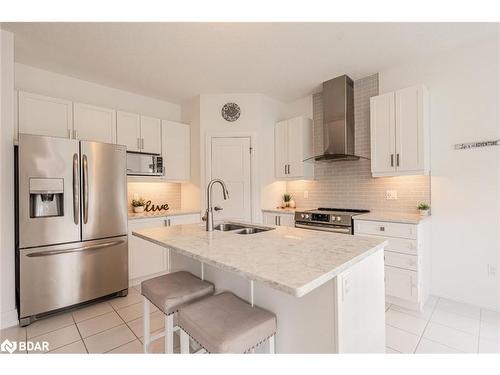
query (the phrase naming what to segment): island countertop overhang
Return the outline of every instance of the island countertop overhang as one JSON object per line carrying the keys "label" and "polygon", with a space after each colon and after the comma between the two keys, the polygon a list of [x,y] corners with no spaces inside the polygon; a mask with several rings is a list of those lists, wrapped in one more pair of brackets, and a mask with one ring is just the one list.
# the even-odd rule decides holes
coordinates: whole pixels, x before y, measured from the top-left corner
{"label": "island countertop overhang", "polygon": [[297,297],[301,297],[334,278],[342,272],[374,253],[383,249],[387,243],[384,239],[321,232],[288,227],[277,227],[272,230],[249,235],[218,231],[210,232],[205,231],[204,226],[196,224],[134,230],[133,235],[167,248],[211,266],[234,273]]}

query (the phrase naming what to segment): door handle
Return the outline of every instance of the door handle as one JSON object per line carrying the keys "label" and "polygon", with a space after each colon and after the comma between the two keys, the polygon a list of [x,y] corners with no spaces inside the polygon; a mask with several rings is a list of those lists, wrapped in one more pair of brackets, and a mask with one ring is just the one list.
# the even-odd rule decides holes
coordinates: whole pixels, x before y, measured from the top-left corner
{"label": "door handle", "polygon": [[391,154],[390,158],[391,162],[391,167],[394,167],[394,154]]}
{"label": "door handle", "polygon": [[88,250],[95,250],[109,247],[118,245],[124,242],[123,240],[115,241],[111,241],[100,244],[96,244],[84,246],[73,247],[65,249],[57,250],[50,250],[39,252],[35,252],[25,255],[28,257],[41,257],[69,253],[80,252]]}
{"label": "door handle", "polygon": [[78,155],[76,152],[73,156],[73,210],[74,222],[77,226],[79,223],[79,177],[78,179],[79,172],[78,159]]}
{"label": "door handle", "polygon": [[83,217],[83,222],[85,225],[88,221],[88,203],[89,199],[88,176],[88,165],[87,156],[83,154],[83,159],[82,163],[83,169]]}

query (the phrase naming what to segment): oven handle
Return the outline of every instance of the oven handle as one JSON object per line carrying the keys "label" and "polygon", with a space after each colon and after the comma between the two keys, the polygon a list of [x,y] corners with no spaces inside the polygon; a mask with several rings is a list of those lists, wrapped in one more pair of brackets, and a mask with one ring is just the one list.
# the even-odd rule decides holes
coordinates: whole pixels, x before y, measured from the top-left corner
{"label": "oven handle", "polygon": [[350,227],[344,228],[335,227],[335,228],[319,226],[295,223],[295,227],[298,228],[311,230],[315,230],[329,232],[338,233],[351,234],[351,229]]}

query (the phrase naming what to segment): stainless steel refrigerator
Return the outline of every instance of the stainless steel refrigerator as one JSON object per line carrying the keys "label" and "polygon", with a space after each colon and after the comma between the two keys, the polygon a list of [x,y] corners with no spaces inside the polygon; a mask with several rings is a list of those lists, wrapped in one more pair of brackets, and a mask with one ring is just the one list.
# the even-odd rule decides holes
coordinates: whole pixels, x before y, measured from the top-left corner
{"label": "stainless steel refrigerator", "polygon": [[18,311],[21,325],[28,325],[35,319],[48,313],[112,294],[126,295],[128,286],[127,200],[126,191],[126,146],[82,141],[60,138],[20,134],[16,160],[17,202],[16,208],[17,224],[16,238],[17,292]]}

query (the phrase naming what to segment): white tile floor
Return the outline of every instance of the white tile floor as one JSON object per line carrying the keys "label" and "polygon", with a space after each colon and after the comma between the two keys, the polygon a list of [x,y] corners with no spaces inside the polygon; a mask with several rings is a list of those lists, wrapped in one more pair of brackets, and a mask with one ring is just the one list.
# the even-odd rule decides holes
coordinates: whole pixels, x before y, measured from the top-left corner
{"label": "white tile floor", "polygon": [[[127,297],[114,299],[96,304],[73,311],[38,321],[25,328],[19,327],[13,327],[0,331],[0,343],[5,339],[19,341],[49,341],[49,353],[142,353],[142,338],[143,334],[142,319],[142,297],[136,287],[130,289]],[[152,306],[151,311],[151,332],[156,333],[163,330],[164,324],[163,314],[156,307]],[[151,350],[154,354],[164,352],[164,338],[152,342]],[[179,351],[179,340],[176,336],[175,343],[176,351]]]}
{"label": "white tile floor", "polygon": [[442,298],[431,297],[421,313],[404,309],[394,305],[386,305],[386,353],[500,353],[500,313],[461,303]]}
{"label": "white tile floor", "polygon": [[[500,313],[491,311],[441,298],[431,297],[422,312],[407,310],[394,305],[386,305],[386,353],[500,353]],[[7,338],[16,341],[49,341],[49,353],[142,353],[142,298],[137,288],[130,288],[128,296],[92,305],[78,310],[35,322],[26,328],[14,327],[0,331],[0,342]],[[151,332],[161,331],[164,326],[163,314],[155,307],[151,308]],[[165,341],[161,338],[152,343],[151,352],[156,353],[163,353]],[[179,351],[179,339],[176,335],[174,347]]]}

